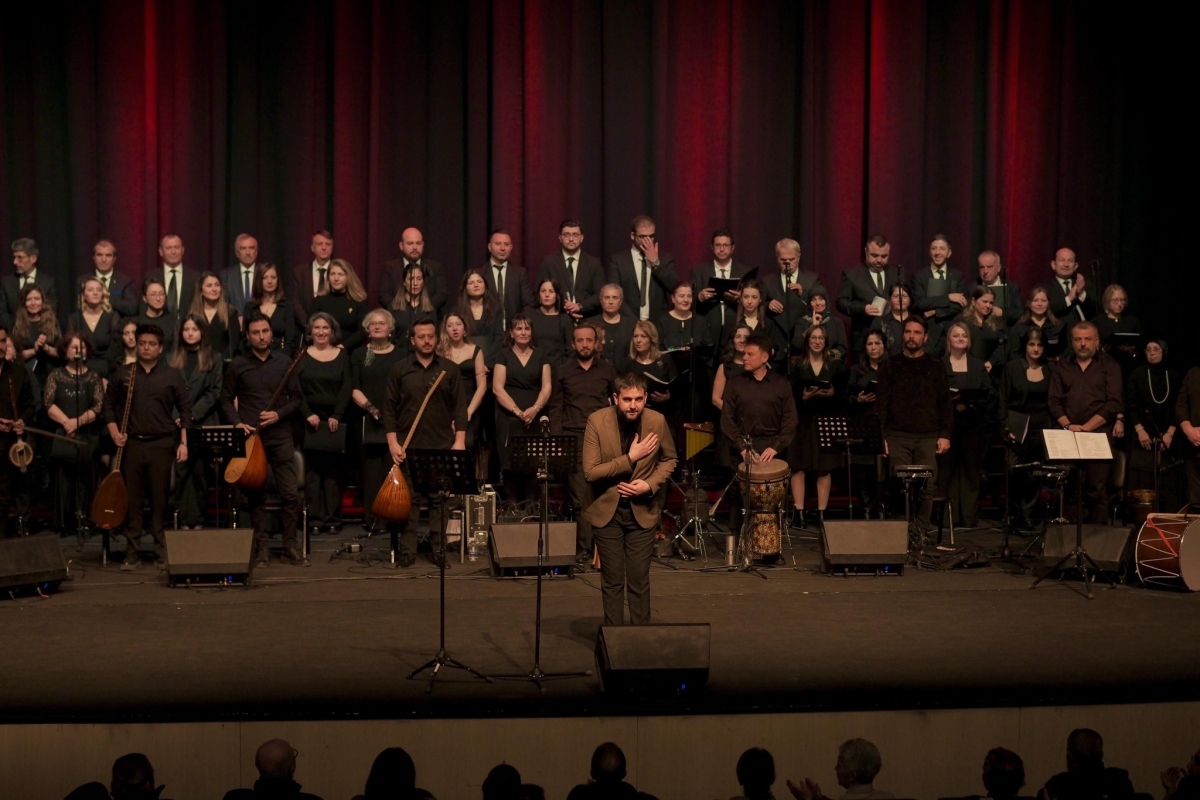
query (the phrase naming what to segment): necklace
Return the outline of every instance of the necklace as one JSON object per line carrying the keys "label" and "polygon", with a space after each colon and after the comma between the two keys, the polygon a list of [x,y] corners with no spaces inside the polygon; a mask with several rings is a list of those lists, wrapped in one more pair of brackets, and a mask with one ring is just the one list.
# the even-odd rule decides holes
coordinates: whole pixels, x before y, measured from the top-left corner
{"label": "necklace", "polygon": [[1164,375],[1166,390],[1162,400],[1159,400],[1155,395],[1153,388],[1152,374],[1147,370],[1147,379],[1150,395],[1153,402],[1157,405],[1165,403],[1169,396],[1170,387],[1169,386],[1169,373],[1164,370]]}

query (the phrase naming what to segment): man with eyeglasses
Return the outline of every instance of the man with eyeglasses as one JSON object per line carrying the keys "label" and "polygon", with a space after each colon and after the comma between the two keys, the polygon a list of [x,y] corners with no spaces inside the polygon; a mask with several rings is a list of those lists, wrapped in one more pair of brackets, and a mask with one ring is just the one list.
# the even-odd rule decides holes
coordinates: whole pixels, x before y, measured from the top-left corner
{"label": "man with eyeglasses", "polygon": [[53,277],[38,267],[39,249],[36,242],[29,238],[19,238],[12,243],[13,264],[15,268],[15,274],[11,276],[4,276],[0,286],[4,299],[4,306],[9,324],[15,322],[21,292],[27,285],[35,285],[42,289],[46,306],[57,314],[57,303],[55,282]]}
{"label": "man with eyeglasses", "polygon": [[597,315],[600,310],[600,292],[606,281],[606,275],[599,258],[586,253],[582,249],[584,238],[580,222],[574,219],[565,219],[560,224],[559,242],[560,250],[544,257],[539,268],[537,282],[539,287],[545,280],[554,280],[559,287],[564,301],[564,310],[577,321]]}
{"label": "man with eyeglasses", "polygon": [[608,268],[608,282],[618,284],[623,292],[624,311],[637,320],[658,320],[667,310],[667,297],[677,280],[674,260],[672,256],[662,253],[656,233],[656,223],[651,217],[640,215],[631,220],[630,248],[612,255]]}
{"label": "man with eyeglasses", "polygon": [[712,259],[694,266],[691,273],[691,281],[696,302],[695,312],[706,318],[710,331],[716,331],[715,358],[719,358],[731,333],[725,329],[737,320],[737,304],[740,297],[740,290],[730,289],[720,294],[708,285],[711,279],[737,280],[743,277],[750,269],[744,264],[734,260],[735,245],[731,232],[724,228],[717,228],[711,236]]}

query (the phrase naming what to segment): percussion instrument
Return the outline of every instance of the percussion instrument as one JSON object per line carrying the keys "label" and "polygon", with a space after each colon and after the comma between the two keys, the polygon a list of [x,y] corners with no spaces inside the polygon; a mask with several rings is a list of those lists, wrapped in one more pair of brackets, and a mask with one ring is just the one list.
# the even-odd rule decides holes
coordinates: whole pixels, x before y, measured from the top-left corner
{"label": "percussion instrument", "polygon": [[715,428],[712,422],[704,423],[684,423],[683,427],[685,431],[685,459],[691,459],[695,455],[715,441]]}
{"label": "percussion instrument", "polygon": [[[25,434],[35,434],[62,441],[80,447],[85,447],[88,443],[81,439],[73,438],[29,426],[24,426],[17,440],[10,448],[8,452],[8,458],[13,465],[19,468],[21,472],[26,472],[35,455],[33,448],[21,438]],[[1,418],[0,421],[11,425],[15,421]]]}
{"label": "percussion instrument", "polygon": [[[268,463],[262,444],[260,434],[263,426],[260,422],[246,442],[245,456],[230,458],[224,474],[226,482],[248,489],[260,489],[265,486],[268,478]],[[273,394],[264,411],[273,411],[281,395],[301,361],[307,349],[302,339],[298,352],[285,375]]]}
{"label": "percussion instrument", "polygon": [[1126,502],[1133,519],[1133,526],[1141,526],[1146,520],[1149,514],[1154,513],[1156,502],[1156,491],[1145,489],[1134,489],[1126,491]]}
{"label": "percussion instrument", "polygon": [[[387,475],[371,506],[371,514],[388,522],[405,522],[411,514],[411,492],[399,464],[394,464]],[[442,371],[434,379],[418,411],[402,446],[406,451],[429,400],[446,373]]]}
{"label": "percussion instrument", "polygon": [[1134,556],[1138,577],[1146,587],[1181,589],[1200,592],[1200,515],[1155,514],[1151,512],[1137,533]]}
{"label": "percussion instrument", "polygon": [[780,511],[786,494],[791,470],[787,463],[779,458],[765,463],[738,464],[737,471],[739,484],[743,487],[743,498],[747,520],[747,534],[742,544],[743,552],[753,557],[777,554],[782,550]]}

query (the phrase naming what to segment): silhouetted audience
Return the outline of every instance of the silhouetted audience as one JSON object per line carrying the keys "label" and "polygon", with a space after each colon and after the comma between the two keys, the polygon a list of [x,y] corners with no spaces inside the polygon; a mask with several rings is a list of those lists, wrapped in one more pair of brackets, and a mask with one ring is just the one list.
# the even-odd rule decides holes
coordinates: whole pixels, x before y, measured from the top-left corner
{"label": "silhouetted audience", "polygon": [[1200,800],[1200,750],[1197,750],[1184,767],[1171,767],[1161,773],[1161,780],[1166,793],[1163,800]]}
{"label": "silhouetted audience", "polygon": [[483,800],[512,800],[522,785],[519,771],[515,767],[503,762],[492,769],[483,783],[482,790]]}
{"label": "silhouetted audience", "polygon": [[951,800],[1032,800],[1018,794],[1025,783],[1025,774],[1023,761],[1019,755],[1005,748],[997,747],[988,752],[983,763],[982,781],[987,793],[986,795],[973,795],[961,798],[945,799]]}
{"label": "silhouetted audience", "polygon": [[[894,794],[873,789],[873,781],[883,766],[878,748],[873,743],[861,738],[846,740],[840,747],[834,771],[839,785],[847,791],[838,800],[892,800]],[[801,785],[788,780],[787,785],[793,796],[799,800],[830,800],[822,793],[818,783],[806,777]]]}
{"label": "silhouetted audience", "polygon": [[108,790],[103,783],[97,782],[91,782],[80,786],[70,792],[63,800],[110,800],[110,795]]}
{"label": "silhouetted audience", "polygon": [[145,755],[140,753],[129,753],[118,758],[113,762],[110,789],[112,800],[158,800],[166,785],[155,786],[155,778],[153,766]]}
{"label": "silhouetted audience", "polygon": [[1104,766],[1103,738],[1094,730],[1082,728],[1073,731],[1067,739],[1067,771],[1053,776],[1045,785],[1039,794],[1040,800],[1118,800],[1132,797],[1134,790],[1126,769]]}
{"label": "silhouetted audience", "polygon": [[626,759],[620,747],[611,742],[606,742],[597,747],[592,756],[590,772],[591,779],[588,783],[575,786],[568,795],[567,800],[653,800],[652,796],[638,791],[624,780],[626,776]]}
{"label": "silhouetted audience", "polygon": [[771,789],[776,777],[774,760],[770,752],[762,748],[755,747],[747,750],[740,756],[736,766],[737,781],[743,788],[743,794],[732,800],[775,800]]}
{"label": "silhouetted audience", "polygon": [[299,754],[287,741],[280,739],[273,739],[261,745],[256,752],[255,766],[260,776],[252,789],[235,789],[226,793],[223,800],[282,800],[286,798],[293,800],[322,800],[318,796],[300,791],[302,786],[293,779],[296,768],[296,761]]}
{"label": "silhouetted audience", "polygon": [[353,800],[432,800],[432,794],[415,786],[416,776],[416,768],[411,756],[401,747],[390,747],[380,752],[374,761],[362,794],[356,796]]}

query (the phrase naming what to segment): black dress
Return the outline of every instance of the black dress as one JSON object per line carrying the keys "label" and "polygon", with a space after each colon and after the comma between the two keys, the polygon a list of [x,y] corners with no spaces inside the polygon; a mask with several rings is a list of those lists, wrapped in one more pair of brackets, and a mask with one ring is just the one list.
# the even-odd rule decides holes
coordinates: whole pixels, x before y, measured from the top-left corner
{"label": "black dress", "polygon": [[535,347],[543,352],[548,361],[554,369],[565,362],[573,347],[572,340],[574,325],[570,315],[563,313],[549,315],[536,308],[527,308],[524,313],[530,318]]}
{"label": "black dress", "polygon": [[970,331],[970,339],[969,354],[983,362],[990,362],[995,372],[1006,360],[1002,341],[1006,332],[1002,326],[994,328],[991,322],[982,326],[976,326],[963,316],[958,318],[967,324]]}
{"label": "black dress", "polygon": [[[717,369],[723,369],[727,388],[731,379],[745,371],[744,365],[730,359],[725,361]],[[732,468],[736,463],[731,455],[730,448],[721,444],[720,437],[718,433],[718,444],[716,448],[716,456],[717,464],[726,467]],[[713,409],[716,413],[716,419],[719,420],[720,412],[714,404]]]}
{"label": "black dress", "polygon": [[[992,384],[983,361],[968,353],[966,372],[954,372],[949,355],[943,359],[954,408],[954,425],[949,452],[938,456],[938,486],[948,497],[956,525],[973,527],[977,522],[979,490],[981,480],[986,410],[990,404]],[[981,392],[983,397],[968,401],[968,397],[954,398],[954,390]]]}
{"label": "black dress", "polygon": [[468,323],[471,333],[470,340],[483,350],[486,364],[490,370],[495,365],[501,349],[504,331],[501,317],[498,315],[486,314],[478,320],[473,318],[468,310],[463,314]]}
{"label": "black dress", "polygon": [[[362,445],[363,496],[366,522],[368,526],[373,522],[370,512],[370,508],[392,464],[382,421],[375,419],[364,410],[359,438]],[[387,398],[387,381],[392,368],[406,356],[403,350],[397,346],[387,353],[380,354],[372,352],[366,347],[358,348],[351,357],[351,386],[363,393],[371,404],[382,411]],[[402,442],[406,431],[398,434]]]}
{"label": "black dress", "polygon": [[[287,353],[293,353],[298,343],[301,327],[296,315],[296,308],[291,302],[276,303],[272,314],[268,315],[262,312],[262,307],[253,302],[249,305],[246,317],[257,311],[268,319],[272,333],[272,343],[271,348],[281,350]],[[244,344],[244,349],[248,352],[249,348],[248,344]]]}
{"label": "black dress", "polygon": [[367,300],[356,301],[345,292],[337,293],[332,292],[314,298],[309,311],[309,319],[318,312],[328,313],[339,324],[341,336],[337,343],[342,345],[347,352],[352,352],[366,342],[367,334],[362,325],[362,319],[368,311]]}
{"label": "black dress", "polygon": [[69,317],[69,329],[85,335],[91,343],[87,364],[89,371],[98,373],[101,377],[107,377],[109,368],[109,350],[114,341],[119,340],[119,331],[114,331],[114,325],[118,325],[119,315],[114,311],[103,312],[98,320],[94,329],[88,326],[81,311],[76,311]]}
{"label": "black dress", "polygon": [[422,319],[432,320],[437,326],[439,320],[436,310],[422,310],[415,307],[409,306],[402,309],[389,309],[394,321],[393,340],[405,354],[411,353],[411,346],[412,324]]}
{"label": "black dress", "polygon": [[[305,491],[309,506],[309,517],[315,526],[335,527],[341,524],[341,504],[344,451],[339,452],[328,445],[328,419],[333,418],[342,423],[350,400],[352,381],[348,351],[341,348],[335,358],[327,362],[317,360],[306,352],[296,372],[301,390],[301,420],[305,436]],[[314,414],[319,417],[319,433],[315,431],[306,419]]]}
{"label": "black dress", "polygon": [[[497,358],[497,366],[504,366],[506,370],[504,389],[519,409],[526,410],[534,405],[541,390],[543,367],[549,363],[539,348],[533,348],[526,364],[522,365],[520,360],[511,348],[504,348]],[[538,433],[536,426],[527,426],[510,410],[497,401],[495,414],[496,420],[496,434],[501,468],[507,470],[512,469],[511,441],[512,436],[531,435]]]}
{"label": "black dress", "polygon": [[[199,436],[189,435],[188,445],[189,457],[186,462],[175,464],[176,478],[173,495],[173,502],[179,510],[179,522],[185,526],[202,525],[206,508],[208,456],[201,448]],[[219,411],[217,404],[222,386],[223,364],[219,356],[207,372],[200,371],[198,352],[185,352],[185,361],[182,371],[192,408],[192,429],[218,424]]]}
{"label": "black dress", "polygon": [[[1011,411],[1030,417],[1024,443],[1014,446],[1009,458],[1009,462],[1024,463],[1041,462],[1045,457],[1044,441],[1041,431],[1058,427],[1051,418],[1048,408],[1048,396],[1052,366],[1047,362],[1042,365],[1042,381],[1030,381],[1027,375],[1027,361],[1023,356],[1009,361],[1005,366],[1000,385],[999,426],[1005,436],[1011,432],[1019,436],[1019,432],[1011,431],[1008,419]],[[1011,508],[1017,514],[1017,527],[1028,528],[1032,526],[1032,513],[1037,504],[1041,484],[1025,469],[1015,469],[1010,472]]]}
{"label": "black dress", "polygon": [[240,353],[242,340],[242,335],[239,319],[234,308],[230,307],[228,311],[228,324],[224,323],[219,314],[214,313],[209,323],[208,337],[209,342],[218,358],[227,363]]}
{"label": "black dress", "polygon": [[687,422],[702,422],[711,418],[709,411],[713,375],[710,366],[715,345],[715,331],[707,319],[695,313],[687,320],[680,320],[667,313],[659,319],[660,343],[665,350],[669,350],[679,377],[676,383],[678,388],[671,391],[676,396],[680,417]]}
{"label": "black dress", "polygon": [[[797,432],[787,453],[787,462],[793,471],[827,473],[844,465],[844,458],[842,453],[822,451],[819,444],[817,417],[842,412],[843,400],[838,391],[836,377],[841,371],[841,362],[836,360],[824,360],[820,374],[814,373],[810,363],[801,363],[792,368],[792,382],[798,418]],[[804,389],[803,382],[808,380],[831,381],[834,388],[834,395],[827,397],[815,396],[806,401],[803,397]]]}
{"label": "black dress", "polygon": [[[869,367],[869,360],[864,356],[850,369],[845,394],[847,412],[857,426],[871,425],[882,434],[881,425],[875,410],[875,402],[860,402],[858,398],[864,394],[873,394],[877,387],[878,369]],[[870,519],[873,513],[881,513],[884,499],[880,489],[886,477],[883,455],[851,454],[851,461],[860,475],[854,478],[862,504]]]}
{"label": "black dress", "polygon": [[[92,422],[77,429],[74,437],[85,442],[85,446],[80,447],[57,441],[51,441],[50,455],[55,468],[51,474],[56,482],[57,490],[54,495],[55,524],[61,532],[75,529],[75,511],[82,510],[86,515],[95,484],[96,468],[95,458],[100,430],[104,427],[100,418],[103,401],[103,380],[101,375],[88,369],[77,377],[62,366],[50,372],[46,380],[42,398],[46,408],[55,405],[70,418],[78,418],[90,410],[95,416]],[[65,436],[65,430],[60,424],[54,432]]]}
{"label": "black dress", "polygon": [[[1144,449],[1139,442],[1136,426],[1140,424],[1152,440],[1163,435],[1172,426],[1177,426],[1175,407],[1182,381],[1177,373],[1160,365],[1143,364],[1132,371],[1125,390],[1125,437],[1129,451],[1128,468],[1125,485],[1129,489],[1154,489],[1154,451]],[[1165,499],[1159,506],[1166,511],[1174,511],[1181,507],[1183,487],[1176,469],[1160,474],[1159,488]],[[1186,458],[1186,436],[1177,428],[1170,448],[1159,453],[1159,466]]]}
{"label": "black dress", "polygon": [[1009,329],[1007,337],[1007,356],[1006,361],[1023,360],[1025,339],[1030,329],[1037,327],[1042,330],[1044,350],[1043,360],[1057,360],[1062,354],[1068,345],[1064,322],[1051,323],[1048,319],[1044,324],[1039,326],[1036,322],[1029,320],[1024,322],[1018,322]]}
{"label": "black dress", "polygon": [[1130,345],[1125,345],[1125,349],[1121,349],[1122,345],[1114,340],[1114,335],[1118,333],[1129,334],[1141,333],[1140,322],[1136,316],[1126,314],[1117,320],[1112,320],[1106,313],[1101,313],[1091,320],[1096,327],[1102,347],[1115,359],[1121,367],[1123,376],[1128,378],[1133,369],[1143,362],[1142,354],[1138,348]]}
{"label": "black dress", "polygon": [[[472,350],[470,356],[462,362],[455,362],[460,370],[464,395],[469,405],[476,392],[478,379],[475,368],[475,360],[480,348],[476,345]],[[483,416],[489,404],[490,391],[485,390],[485,395],[479,406],[469,420],[465,440],[465,446],[468,451],[473,450],[481,432]],[[484,376],[486,384],[488,376]]]}
{"label": "black dress", "polygon": [[615,365],[619,365],[624,359],[629,357],[629,349],[632,338],[636,319],[622,312],[618,321],[614,323],[605,322],[603,315],[590,319],[590,323],[603,330],[604,334],[604,344],[603,353],[605,357]]}

